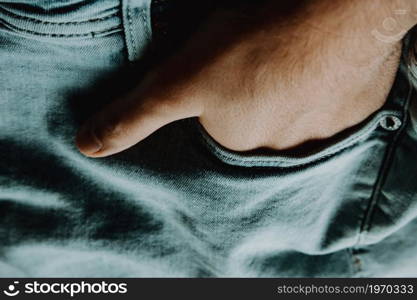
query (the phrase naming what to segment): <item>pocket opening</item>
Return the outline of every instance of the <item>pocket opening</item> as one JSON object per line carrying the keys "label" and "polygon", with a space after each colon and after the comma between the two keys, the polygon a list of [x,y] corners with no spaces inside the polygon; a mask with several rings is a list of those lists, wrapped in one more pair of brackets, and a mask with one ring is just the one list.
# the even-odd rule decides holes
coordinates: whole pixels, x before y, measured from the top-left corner
{"label": "pocket opening", "polygon": [[383,129],[382,124],[389,118],[402,119],[401,112],[387,110],[376,113],[366,120],[359,124],[357,129],[350,132],[334,142],[309,153],[300,155],[286,151],[271,151],[266,154],[260,153],[259,151],[243,152],[238,152],[230,150],[224,147],[212,138],[196,118],[191,120],[195,123],[191,125],[196,128],[197,134],[200,140],[209,150],[213,154],[219,159],[224,162],[231,165],[247,167],[296,167],[313,163],[334,155],[367,139],[379,128]]}

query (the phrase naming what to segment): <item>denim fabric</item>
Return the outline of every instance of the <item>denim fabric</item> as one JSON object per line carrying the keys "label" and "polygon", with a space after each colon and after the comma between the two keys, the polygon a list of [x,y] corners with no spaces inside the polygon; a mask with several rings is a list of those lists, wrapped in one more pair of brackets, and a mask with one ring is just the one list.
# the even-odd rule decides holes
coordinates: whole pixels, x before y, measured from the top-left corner
{"label": "denim fabric", "polygon": [[194,118],[170,124],[129,150],[105,159],[89,159],[79,154],[74,144],[74,135],[81,122],[102,105],[122,94],[139,81],[149,65],[146,50],[152,40],[150,21],[150,0],[50,1],[0,1],[0,276],[5,277],[354,277],[417,276],[417,131],[415,106],[416,96],[401,66],[392,90],[383,108],[351,131],[337,137],[334,142],[313,153],[235,153],[219,146],[205,131]]}

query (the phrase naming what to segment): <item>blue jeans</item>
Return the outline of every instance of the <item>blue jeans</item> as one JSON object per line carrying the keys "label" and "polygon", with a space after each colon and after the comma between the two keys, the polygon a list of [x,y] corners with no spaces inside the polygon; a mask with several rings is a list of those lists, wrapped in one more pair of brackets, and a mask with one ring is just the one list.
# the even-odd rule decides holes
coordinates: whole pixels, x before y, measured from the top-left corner
{"label": "blue jeans", "polygon": [[129,90],[152,65],[146,53],[153,35],[150,19],[150,0],[113,0],[81,1],[24,0],[0,3],[0,276],[13,277],[269,277],[417,277],[417,127],[411,106],[416,102],[415,92],[406,76],[406,69],[402,62],[390,95],[382,108],[348,133],[335,138],[334,142],[309,154],[283,153],[236,153],[222,147],[208,135],[194,118],[170,124],[129,150],[106,159],[90,159],[81,155],[73,144],[76,130],[86,117],[101,106]]}

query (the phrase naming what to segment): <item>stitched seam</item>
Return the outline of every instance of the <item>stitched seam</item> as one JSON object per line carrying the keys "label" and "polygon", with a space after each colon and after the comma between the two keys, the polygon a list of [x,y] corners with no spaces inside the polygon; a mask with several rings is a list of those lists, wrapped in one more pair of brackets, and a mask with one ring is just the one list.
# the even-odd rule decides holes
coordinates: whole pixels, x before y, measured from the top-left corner
{"label": "stitched seam", "polygon": [[133,37],[133,29],[131,13],[130,5],[130,1],[127,1],[127,15],[129,31],[131,45],[132,47],[132,57],[136,57],[136,46]]}
{"label": "stitched seam", "polygon": [[398,141],[401,135],[405,132],[406,126],[408,122],[408,115],[407,113],[410,99],[413,93],[413,88],[412,90],[411,85],[409,82],[409,90],[407,98],[406,103],[403,108],[403,126],[395,136],[392,141],[387,150],[385,155],[380,169],[378,175],[369,203],[364,213],[361,224],[359,233],[354,247],[361,246],[365,234],[371,230],[372,223],[375,212],[376,206],[380,197],[381,190],[391,165],[394,153],[397,146]]}
{"label": "stitched seam", "polygon": [[411,88],[408,96],[406,105],[404,107],[404,122],[403,126],[393,139],[384,159],[374,190],[372,197],[367,210],[364,217],[360,233],[359,232],[357,247],[362,242],[364,234],[370,231],[372,227],[373,218],[375,214],[375,210],[380,198],[381,190],[387,176],[393,160],[395,150],[398,144],[399,138],[404,134],[408,120],[408,115],[407,113],[409,105],[409,100],[412,93],[412,89]]}
{"label": "stitched seam", "polygon": [[120,0],[119,3],[119,8],[121,13],[122,19],[121,17],[122,23],[122,24],[124,40],[125,47],[124,48],[126,51],[127,57],[129,62],[129,39],[129,37],[130,39],[128,30],[129,25],[128,24],[127,9],[127,5],[125,0]]}
{"label": "stitched seam", "polygon": [[395,114],[392,112],[387,112],[382,114],[372,123],[368,125],[368,128],[364,128],[364,132],[360,134],[355,136],[348,140],[329,150],[324,150],[323,154],[314,159],[310,161],[300,162],[290,162],[283,159],[277,158],[270,160],[247,159],[243,158],[242,159],[231,157],[223,153],[213,145],[208,139],[205,133],[202,134],[203,140],[208,147],[217,155],[223,159],[227,161],[241,163],[266,164],[269,166],[274,166],[278,164],[286,164],[282,167],[294,166],[292,167],[307,165],[326,158],[338,153],[343,150],[360,141],[366,136],[370,134],[378,125],[381,119],[386,116]]}
{"label": "stitched seam", "polygon": [[142,9],[140,13],[145,30],[145,34],[147,39],[149,40],[151,39],[151,35],[148,27],[148,19],[147,14],[145,9]]}
{"label": "stitched seam", "polygon": [[75,25],[86,24],[104,21],[118,15],[118,11],[110,15],[105,17],[92,19],[84,21],[80,21],[60,22],[55,22],[45,21],[37,19],[24,16],[21,16],[8,11],[3,8],[0,7],[0,10],[6,15],[15,18],[40,24],[51,25],[61,26],[64,25]]}
{"label": "stitched seam", "polygon": [[80,34],[50,34],[32,31],[30,30],[17,27],[8,23],[3,20],[0,20],[0,24],[2,24],[6,27],[18,32],[22,32],[38,36],[49,37],[59,38],[60,37],[87,37],[105,33],[113,31],[121,28],[118,26],[112,27],[102,31],[98,31]]}
{"label": "stitched seam", "polygon": [[350,144],[340,149],[336,149],[330,153],[324,154],[324,155],[310,161],[303,162],[299,163],[295,162],[296,163],[289,163],[285,161],[277,159],[275,160],[241,160],[236,158],[232,158],[220,152],[212,145],[205,141],[205,142],[215,153],[215,154],[219,156],[226,161],[231,162],[235,162],[241,165],[246,163],[253,164],[264,164],[261,166],[255,165],[252,167],[273,167],[275,166],[279,167],[292,168],[306,165],[321,161],[338,153],[344,150],[350,146]]}

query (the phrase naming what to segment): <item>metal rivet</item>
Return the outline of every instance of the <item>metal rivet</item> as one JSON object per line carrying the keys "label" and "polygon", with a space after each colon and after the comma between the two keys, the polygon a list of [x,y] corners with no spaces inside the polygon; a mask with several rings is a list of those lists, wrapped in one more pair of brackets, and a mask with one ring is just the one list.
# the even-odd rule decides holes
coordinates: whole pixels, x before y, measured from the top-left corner
{"label": "metal rivet", "polygon": [[391,115],[383,118],[380,122],[381,127],[389,131],[395,131],[399,129],[402,125],[402,121],[396,116]]}

